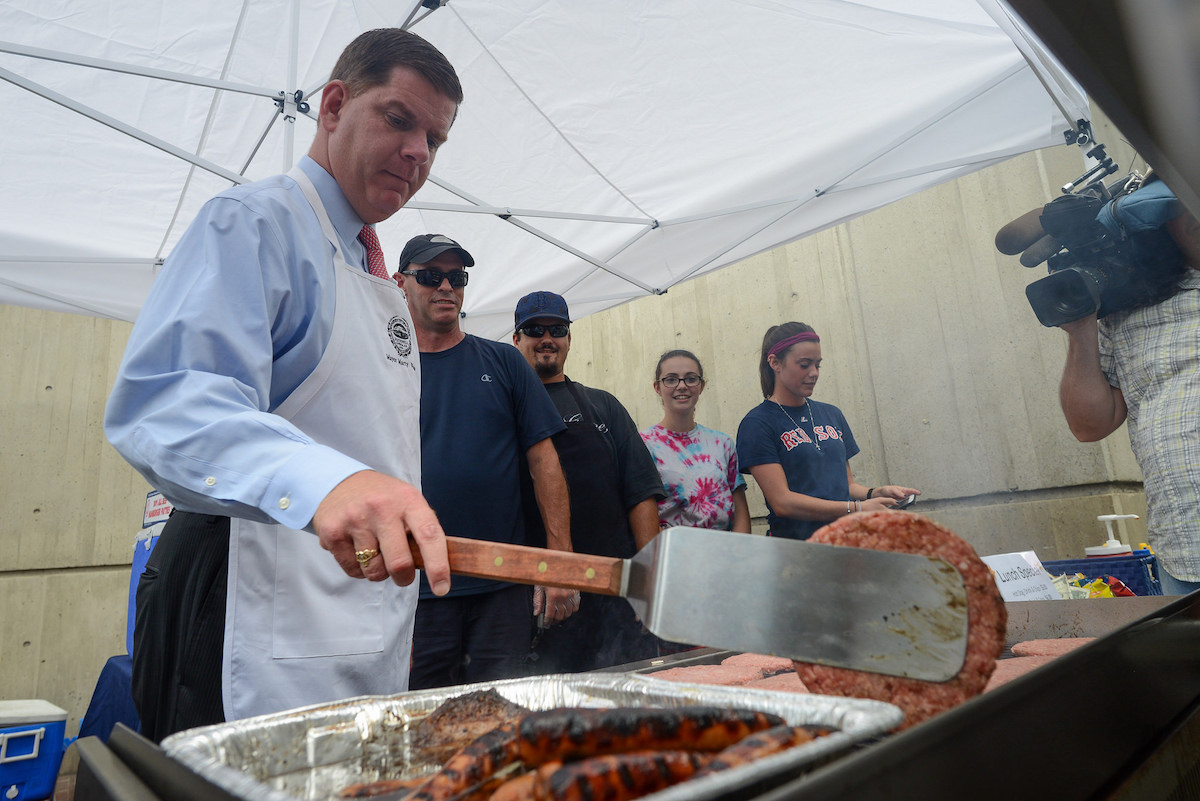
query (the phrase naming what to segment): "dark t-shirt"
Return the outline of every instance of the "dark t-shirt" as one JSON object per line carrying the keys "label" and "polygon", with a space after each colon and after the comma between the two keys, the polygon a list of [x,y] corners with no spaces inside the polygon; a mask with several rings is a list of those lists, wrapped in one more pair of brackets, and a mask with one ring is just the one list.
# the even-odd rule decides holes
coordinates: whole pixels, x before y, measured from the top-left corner
{"label": "dark t-shirt", "polygon": [[[585,386],[575,381],[574,386],[590,407],[589,411],[603,438],[610,448],[619,471],[623,505],[627,510],[650,497],[658,498],[665,497],[663,485],[653,459],[629,413],[616,397],[606,391]],[[564,381],[544,385],[565,424],[582,414]]]}
{"label": "dark t-shirt", "polygon": [[[610,454],[618,472],[616,480],[621,492],[620,505],[627,512],[639,503],[651,497],[658,498],[665,496],[662,482],[652,457],[627,411],[619,401],[608,392],[574,383],[574,387],[589,406],[589,412]],[[536,547],[546,547],[546,536],[531,483],[524,475],[522,483],[528,532],[527,544]],[[565,382],[556,382],[544,385],[547,395],[553,402],[563,422],[580,419],[580,411]],[[579,465],[564,465],[564,472],[568,480],[568,491],[573,491],[570,485],[571,470],[579,469]],[[572,508],[579,506],[573,499]],[[608,465],[596,465],[597,470]]]}
{"label": "dark t-shirt", "polygon": [[[781,407],[773,401],[765,401],[748,412],[738,428],[736,444],[739,469],[748,474],[752,466],[775,463],[782,465],[790,491],[826,500],[845,500],[849,498],[847,463],[859,450],[845,417],[838,408],[809,398],[805,405]],[[777,516],[768,504],[771,535],[805,540],[826,522],[789,519]]]}
{"label": "dark t-shirt", "polygon": [[[519,471],[527,468],[523,457],[529,447],[565,428],[535,373],[515,347],[467,335],[463,342],[446,351],[421,354],[421,410],[422,490],[447,535],[522,545],[525,539]],[[478,593],[504,586],[502,582],[459,576],[452,577],[451,595]],[[434,597],[422,574],[421,598]]]}

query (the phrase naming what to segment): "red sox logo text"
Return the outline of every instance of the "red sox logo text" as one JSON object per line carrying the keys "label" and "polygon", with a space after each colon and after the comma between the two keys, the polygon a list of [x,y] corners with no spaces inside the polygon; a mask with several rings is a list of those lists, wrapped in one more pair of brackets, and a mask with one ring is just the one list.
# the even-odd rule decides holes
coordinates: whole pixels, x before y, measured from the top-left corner
{"label": "red sox logo text", "polygon": [[[788,452],[802,444],[813,443],[812,439],[807,432],[801,429],[793,429],[783,433],[780,438]],[[818,441],[835,440],[841,439],[841,434],[834,426],[818,425],[813,429]]]}

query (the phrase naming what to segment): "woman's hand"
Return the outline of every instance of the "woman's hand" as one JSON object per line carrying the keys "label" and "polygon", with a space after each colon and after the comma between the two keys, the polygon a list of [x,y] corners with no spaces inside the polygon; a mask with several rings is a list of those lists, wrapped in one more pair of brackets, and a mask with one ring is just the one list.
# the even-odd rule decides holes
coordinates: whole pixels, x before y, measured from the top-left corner
{"label": "woman's hand", "polygon": [[898,502],[890,497],[885,497],[876,493],[869,499],[861,501],[861,511],[877,511],[890,508]]}
{"label": "woman's hand", "polygon": [[869,500],[863,501],[863,509],[869,501],[873,501],[877,498],[889,498],[893,500],[904,500],[909,495],[919,495],[921,490],[910,487],[899,487],[894,484],[889,484],[885,487],[877,487],[871,490],[871,495]]}

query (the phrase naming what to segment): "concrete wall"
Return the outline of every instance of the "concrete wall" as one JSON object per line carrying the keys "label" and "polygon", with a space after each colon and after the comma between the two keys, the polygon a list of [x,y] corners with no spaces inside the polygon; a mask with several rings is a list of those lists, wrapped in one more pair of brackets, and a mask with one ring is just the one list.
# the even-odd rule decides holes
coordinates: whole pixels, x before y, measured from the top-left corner
{"label": "concrete wall", "polygon": [[[1033,548],[1045,559],[1080,556],[1082,547],[1102,540],[1097,513],[1145,513],[1139,474],[1122,431],[1099,445],[1074,442],[1058,412],[1056,388],[1065,350],[1064,335],[1038,325],[1024,298],[1023,286],[1041,275],[994,251],[991,239],[1002,224],[1053,197],[1057,187],[1081,173],[1081,158],[1074,148],[1060,147],[1007,162],[671,290],[667,296],[645,298],[577,322],[567,371],[578,380],[608,389],[626,403],[639,427],[655,423],[662,415],[650,383],[658,354],[680,346],[699,353],[710,381],[698,413],[701,422],[733,434],[745,412],[761,399],[755,368],[762,335],[770,324],[795,319],[813,324],[822,336],[824,368],[816,396],[844,409],[863,452],[851,462],[856,478],[868,484],[906,482],[925,491],[916,508],[959,532],[983,554]],[[43,698],[69,710],[68,734],[75,733],[105,659],[122,652],[130,550],[149,488],[106,443],[102,431],[103,406],[130,329],[125,323],[0,306],[0,469],[5,480],[0,509],[0,698]],[[1124,169],[1131,163],[1116,134],[1100,125],[1100,138]],[[1144,520],[1121,528],[1131,544],[1144,540]],[[752,488],[752,512],[765,514],[760,495]]]}
{"label": "concrete wall", "polygon": [[[134,534],[140,529],[147,485],[105,441],[102,430],[103,410],[130,328],[126,323],[0,305],[0,475],[4,476],[0,504],[0,699],[41,698],[68,710],[67,735],[74,736],[105,660],[125,651],[125,609]],[[74,764],[73,748],[65,764]]]}
{"label": "concrete wall", "polygon": [[[567,371],[574,379],[610,390],[625,402],[639,427],[661,419],[661,406],[651,387],[657,356],[672,348],[690,349],[702,359],[709,384],[697,410],[699,421],[733,435],[743,415],[762,399],[756,368],[763,335],[769,326],[792,319],[812,324],[822,336],[823,370],[815,397],[843,408],[862,451],[850,464],[857,480],[868,485],[903,483],[924,491],[916,508],[955,530],[984,554],[1034,548],[1043,559],[1079,557],[1083,547],[1104,540],[1097,513],[1145,514],[1139,474],[1124,428],[1100,444],[1079,444],[1068,431],[1058,406],[1057,389],[1065,353],[1065,334],[1039,325],[1024,295],[1024,286],[1045,274],[1044,266],[1030,271],[994,249],[994,233],[1011,219],[1050,200],[1083,170],[1079,149],[1063,147],[1032,153],[922,193],[852,221],[672,289],[667,295],[643,298],[575,323]],[[1124,170],[1130,168],[1132,155],[1102,121],[1096,133]],[[1135,545],[1145,539],[1144,519],[1120,524],[1123,537]],[[751,486],[751,510],[757,519],[766,513],[760,492]]]}

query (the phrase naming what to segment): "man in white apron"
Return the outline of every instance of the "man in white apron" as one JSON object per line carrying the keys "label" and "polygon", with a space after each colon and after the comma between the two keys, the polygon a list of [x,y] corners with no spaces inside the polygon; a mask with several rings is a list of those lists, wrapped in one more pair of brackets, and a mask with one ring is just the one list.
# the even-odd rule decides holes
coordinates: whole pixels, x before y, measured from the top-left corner
{"label": "man in white apron", "polygon": [[373,225],[393,215],[425,182],[438,146],[446,139],[463,92],[453,69],[436,47],[398,28],[368,31],[346,47],[322,93],[319,128],[309,153],[290,173],[226,190],[206,204],[166,261],[134,328],[106,412],[106,432],[111,442],[175,507],[139,585],[135,627],[133,690],[144,734],[156,740],[181,729],[358,695],[403,691],[407,686],[417,576],[408,538],[416,542],[435,593],[449,590],[449,576],[443,532],[420,493],[419,362],[403,294],[388,276]]}

